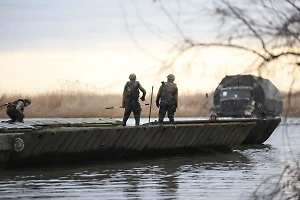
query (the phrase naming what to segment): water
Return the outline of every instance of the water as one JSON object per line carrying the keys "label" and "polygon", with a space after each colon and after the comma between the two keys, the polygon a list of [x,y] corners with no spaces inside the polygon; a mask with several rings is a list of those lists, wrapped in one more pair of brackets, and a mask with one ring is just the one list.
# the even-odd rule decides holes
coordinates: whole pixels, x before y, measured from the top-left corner
{"label": "water", "polygon": [[[281,123],[264,145],[246,146],[237,147],[233,152],[225,154],[184,155],[169,157],[140,159],[131,161],[111,162],[65,166],[14,169],[0,172],[0,199],[44,199],[48,198],[57,199],[179,199],[214,199],[233,200],[248,199],[259,185],[269,177],[273,177],[273,182],[268,181],[264,184],[272,188],[282,173],[287,161],[298,158],[300,151],[300,118],[289,118]],[[130,118],[127,125],[131,125],[135,122]],[[149,119],[142,119],[146,123]]]}

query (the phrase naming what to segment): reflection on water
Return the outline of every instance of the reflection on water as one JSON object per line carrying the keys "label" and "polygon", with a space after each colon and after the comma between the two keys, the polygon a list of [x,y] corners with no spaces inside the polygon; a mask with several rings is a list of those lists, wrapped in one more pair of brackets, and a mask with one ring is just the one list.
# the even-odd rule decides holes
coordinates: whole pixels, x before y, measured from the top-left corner
{"label": "reflection on water", "polygon": [[1,199],[29,199],[36,198],[43,199],[47,198],[60,199],[206,199],[222,199],[227,200],[238,199],[245,199],[249,198],[260,183],[270,176],[277,177],[281,174],[285,163],[289,156],[299,155],[300,150],[299,125],[280,125],[264,145],[237,146],[233,152],[224,154],[219,153],[215,154],[186,155],[158,158],[139,159],[129,161],[109,162],[93,164],[85,164],[73,166],[63,166],[36,168],[27,168],[4,171],[0,171],[0,193]]}
{"label": "reflection on water", "polygon": [[[0,188],[1,196],[7,198],[14,198],[37,197],[44,198],[48,197],[89,198],[99,198],[99,194],[102,199],[114,198],[116,199],[133,197],[140,198],[150,198],[170,197],[170,199],[178,198],[178,189],[183,197],[189,196],[189,190],[193,188],[198,188],[198,195],[202,195],[202,190],[213,190],[216,185],[210,180],[216,177],[225,177],[224,171],[228,175],[243,170],[250,170],[249,159],[238,152],[234,152],[225,154],[188,155],[183,155],[176,157],[142,159],[131,161],[116,162],[93,165],[50,167],[15,170],[3,171],[0,174],[1,175]],[[210,188],[209,184],[212,184]]]}

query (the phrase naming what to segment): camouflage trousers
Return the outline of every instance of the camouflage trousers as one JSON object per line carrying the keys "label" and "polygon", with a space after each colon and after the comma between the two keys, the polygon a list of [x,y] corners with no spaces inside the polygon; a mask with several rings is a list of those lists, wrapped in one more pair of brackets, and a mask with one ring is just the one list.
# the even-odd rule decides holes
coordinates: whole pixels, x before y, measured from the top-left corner
{"label": "camouflage trousers", "polygon": [[8,106],[6,111],[8,116],[11,118],[12,122],[23,122],[23,118],[25,117],[24,114],[19,112],[15,107],[16,106]]}
{"label": "camouflage trousers", "polygon": [[170,105],[161,103],[159,109],[159,124],[163,124],[163,121],[166,114],[166,112],[169,119],[169,122],[172,124],[174,124],[174,105]]}
{"label": "camouflage trousers", "polygon": [[141,107],[139,102],[138,99],[134,99],[126,98],[125,101],[125,109],[123,119],[122,125],[125,126],[127,121],[130,116],[131,112],[133,112],[135,120],[135,124],[136,126],[140,124],[140,119]]}

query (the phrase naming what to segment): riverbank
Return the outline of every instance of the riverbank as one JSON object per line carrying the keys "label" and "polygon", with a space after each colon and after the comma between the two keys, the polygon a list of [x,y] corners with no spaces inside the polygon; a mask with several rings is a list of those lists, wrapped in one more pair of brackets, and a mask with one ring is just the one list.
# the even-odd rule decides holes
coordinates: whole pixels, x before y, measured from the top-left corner
{"label": "riverbank", "polygon": [[[29,107],[25,108],[25,112],[26,117],[33,118],[62,117],[79,117],[83,118],[88,117],[122,117],[123,115],[124,109],[120,108],[110,109],[104,109],[107,107],[116,106],[120,106],[122,101],[122,94],[100,94],[91,92],[79,91],[60,92],[54,91],[50,92],[40,93],[34,96],[26,95],[27,96],[16,94],[10,95],[2,94],[0,101],[1,105],[23,97],[28,97],[32,99],[32,103]],[[175,115],[178,117],[204,117],[208,116],[208,111],[213,105],[212,94],[207,99],[204,93],[198,93],[196,94],[183,94],[179,96],[179,105]],[[296,117],[300,117],[300,92],[291,95],[283,93],[284,99],[283,97],[284,107],[282,116]],[[155,105],[155,99],[156,95],[153,95],[152,104],[150,114],[150,106],[142,106],[142,110],[141,117],[157,117],[158,113],[158,109]],[[0,117],[5,118],[7,117],[4,106],[0,110]],[[146,95],[146,101],[141,103],[150,103],[151,99],[150,93]]]}

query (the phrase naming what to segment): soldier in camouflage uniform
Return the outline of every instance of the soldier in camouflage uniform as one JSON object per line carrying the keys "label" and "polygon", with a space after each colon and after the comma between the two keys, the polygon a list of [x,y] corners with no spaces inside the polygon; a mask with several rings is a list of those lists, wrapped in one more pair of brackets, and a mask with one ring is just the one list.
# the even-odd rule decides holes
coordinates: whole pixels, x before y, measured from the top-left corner
{"label": "soldier in camouflage uniform", "polygon": [[217,114],[215,112],[211,112],[210,117],[209,119],[212,120],[217,120]]}
{"label": "soldier in camouflage uniform", "polygon": [[175,77],[172,73],[167,76],[167,82],[162,82],[162,84],[159,89],[156,99],[156,105],[159,109],[159,124],[162,124],[164,118],[166,114],[166,112],[170,122],[170,123],[174,124],[174,113],[175,113],[178,106],[178,89],[176,84],[174,83]]}
{"label": "soldier in camouflage uniform", "polygon": [[129,78],[130,80],[125,85],[123,93],[122,106],[124,108],[125,108],[124,114],[123,121],[122,125],[125,126],[128,119],[131,113],[132,112],[133,112],[135,120],[135,124],[137,127],[140,123],[140,119],[141,107],[139,102],[139,90],[141,90],[143,94],[141,98],[140,99],[143,101],[145,101],[146,90],[142,87],[138,80],[137,82],[136,79],[136,75],[134,74],[130,74]]}
{"label": "soldier in camouflage uniform", "polygon": [[30,105],[31,104],[31,100],[29,99],[18,99],[17,101],[11,102],[7,104],[7,111],[6,109],[7,115],[12,119],[6,122],[9,122],[7,123],[19,122],[23,122],[23,120],[25,116],[23,113],[24,112],[24,108]]}

